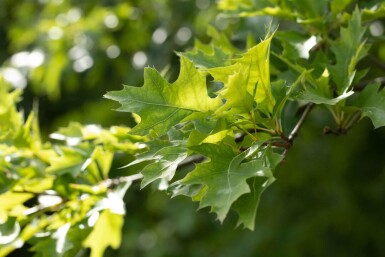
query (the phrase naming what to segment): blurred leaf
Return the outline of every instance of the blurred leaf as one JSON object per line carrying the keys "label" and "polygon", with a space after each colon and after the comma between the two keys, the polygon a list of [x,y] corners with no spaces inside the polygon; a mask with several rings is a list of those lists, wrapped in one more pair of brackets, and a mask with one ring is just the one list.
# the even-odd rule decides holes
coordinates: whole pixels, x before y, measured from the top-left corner
{"label": "blurred leaf", "polygon": [[225,65],[230,65],[230,55],[224,52],[223,49],[214,45],[205,46],[198,41],[196,41],[194,49],[183,53],[179,53],[179,55],[185,56],[193,62],[197,67],[210,68],[219,67]]}
{"label": "blurred leaf", "polygon": [[66,224],[57,229],[55,233],[47,239],[40,241],[30,249],[36,252],[35,256],[44,257],[60,257],[67,256],[66,254],[69,250],[73,248],[73,244],[67,236],[71,226],[70,222]]}
{"label": "blurred leaf", "polygon": [[16,221],[16,217],[8,217],[7,221],[5,223],[1,223],[0,221],[0,245],[4,245],[10,243],[16,239],[19,235],[20,231],[20,226],[17,220]]}
{"label": "blurred leaf", "polygon": [[292,18],[298,15],[291,10],[287,8],[282,8],[276,0],[264,1],[239,0],[220,0],[218,3],[218,9],[225,11],[227,11],[224,13],[230,16],[234,16],[247,17],[268,15],[281,17],[288,18]]}
{"label": "blurred leaf", "polygon": [[115,249],[119,248],[121,241],[121,231],[123,224],[123,216],[118,214],[113,213],[108,209],[106,209],[101,212],[99,217],[91,233],[85,240],[83,243],[83,246],[91,248],[91,257],[102,257],[104,252],[106,248],[110,246]]}
{"label": "blurred leaf", "polygon": [[[100,180],[107,179],[112,164],[113,156],[113,152],[104,150],[101,146],[96,146],[90,158],[91,162],[90,165],[95,164],[95,171],[96,169],[98,174],[94,173],[94,176],[100,178]],[[83,165],[83,169],[85,168]]]}
{"label": "blurred leaf", "polygon": [[215,27],[209,26],[207,29],[207,33],[211,38],[211,42],[208,44],[204,44],[198,40],[195,40],[194,48],[192,50],[180,53],[177,54],[185,56],[191,60],[197,67],[210,68],[225,66],[230,65],[231,60],[231,56],[238,51],[232,44],[228,38],[225,34],[218,31]]}
{"label": "blurred leaf", "polygon": [[357,98],[354,102],[354,104],[361,109],[363,115],[370,118],[375,128],[385,126],[385,91],[380,89],[380,84],[376,83],[377,84],[371,84],[366,86],[364,90],[360,92]]}
{"label": "blurred leaf", "polygon": [[28,200],[34,197],[34,195],[29,193],[14,193],[10,191],[0,195],[0,203],[1,201],[0,210],[0,218],[4,216],[2,214],[12,210],[12,209],[21,205]]}
{"label": "blurred leaf", "polygon": [[240,8],[246,7],[247,8],[251,6],[252,5],[252,1],[250,0],[221,0],[216,4],[218,4],[218,8],[222,10],[236,10]]}
{"label": "blurred leaf", "polygon": [[339,95],[348,90],[352,83],[355,76],[356,70],[356,65],[360,59],[361,59],[366,55],[368,48],[363,41],[363,35],[365,31],[365,28],[361,26],[361,13],[357,8],[353,13],[347,28],[341,28],[340,34],[341,34],[339,39],[331,43],[331,49],[334,54],[336,58],[336,64],[329,67],[329,70],[332,76],[337,88],[337,92]]}
{"label": "blurred leaf", "polygon": [[45,170],[49,173],[57,175],[62,175],[68,173],[75,177],[79,175],[82,170],[83,165],[86,164],[87,160],[86,157],[83,156],[77,152],[71,149],[64,149],[64,154],[55,157],[50,160],[50,166]]}
{"label": "blurred leaf", "polygon": [[318,1],[308,0],[293,0],[291,4],[295,7],[294,8],[299,14],[307,19],[313,19],[318,17],[322,17],[327,11],[329,2],[327,1],[322,0]]}
{"label": "blurred leaf", "polygon": [[366,8],[362,10],[362,21],[365,22],[369,22],[371,21],[380,19],[385,17],[385,3],[383,2],[373,6],[372,8],[368,9],[366,9]]}
{"label": "blurred leaf", "polygon": [[[329,73],[326,68],[322,75],[317,79],[310,78],[314,81],[315,85],[308,85],[304,84],[304,89],[292,95],[293,98],[297,100],[302,100],[313,103],[317,104],[321,104],[334,105],[343,100],[349,97],[354,93],[353,90],[347,92],[343,92],[342,94],[337,97],[333,98],[333,94],[330,88],[330,78]],[[312,75],[308,73],[307,74],[303,73],[308,77]]]}
{"label": "blurred leaf", "polygon": [[353,0],[334,0],[330,2],[330,7],[333,14],[334,15],[336,15],[343,12],[345,9]]}
{"label": "blurred leaf", "polygon": [[13,140],[13,138],[17,132],[20,128],[22,123],[22,115],[16,111],[16,104],[19,100],[22,92],[21,90],[14,90],[11,92],[7,91],[8,86],[4,83],[1,74],[0,76],[0,100],[1,98],[0,105],[0,142],[5,141]]}

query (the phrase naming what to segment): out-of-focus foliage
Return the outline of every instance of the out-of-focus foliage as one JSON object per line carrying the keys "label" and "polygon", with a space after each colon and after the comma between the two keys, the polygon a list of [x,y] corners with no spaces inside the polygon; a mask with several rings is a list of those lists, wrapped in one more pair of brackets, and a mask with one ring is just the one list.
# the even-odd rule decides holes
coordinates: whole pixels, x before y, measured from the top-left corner
{"label": "out-of-focus foliage", "polygon": [[[220,0],[217,7],[225,12],[217,16],[214,1],[204,0],[64,1],[60,0],[18,1],[5,0],[0,3],[0,54],[2,83],[0,89],[0,256],[14,251],[10,256],[101,256],[106,248],[105,256],[384,256],[384,163],[382,146],[385,142],[383,127],[372,132],[372,125],[366,120],[351,128],[359,117],[368,116],[376,127],[384,126],[383,90],[385,53],[384,32],[384,4],[379,1],[334,0],[330,1]],[[260,128],[288,135],[298,119],[303,105],[309,102],[318,105],[307,118],[293,146],[274,174],[277,180],[262,196],[254,231],[234,230],[238,217],[229,211],[227,221],[220,226],[206,210],[195,212],[196,206],[180,196],[169,201],[167,194],[153,189],[165,189],[173,176],[181,180],[185,174],[191,174],[180,181],[193,199],[202,201],[200,207],[209,206],[223,218],[226,212],[207,187],[223,184],[227,170],[222,159],[214,155],[216,151],[226,153],[237,145],[227,139],[239,128],[248,124],[236,124],[229,133],[224,133],[224,117],[234,115],[234,121],[255,107],[254,99],[258,104]],[[210,73],[217,83],[208,78],[206,97],[227,99],[215,113],[215,118],[222,117],[221,122],[214,124],[195,117],[194,125],[198,130],[184,144],[189,127],[179,131],[179,127],[168,132],[169,139],[154,140],[164,128],[145,137],[129,134],[131,129],[117,124],[134,125],[139,118],[110,111],[117,106],[100,98],[105,92],[118,89],[121,84],[143,85],[143,67],[149,65],[159,70],[158,79],[166,89],[173,84],[180,65],[174,50],[182,57],[182,65],[190,65],[189,73]],[[195,171],[191,165],[176,167],[192,151],[208,156],[219,163],[206,162],[198,165]],[[115,100],[127,105],[125,109],[142,115],[142,122],[160,124],[149,113],[115,94]],[[254,54],[267,53],[267,44],[271,49],[270,64],[255,63]],[[255,89],[263,89],[250,84],[249,75],[272,85],[256,94]],[[127,95],[138,91],[143,99],[155,99],[138,88],[126,87]],[[249,228],[254,226],[254,216],[241,218]],[[249,147],[254,135],[246,135],[241,147]],[[172,102],[187,89],[181,87],[167,102]],[[261,195],[253,183],[253,205]],[[210,183],[201,175],[207,172],[216,173]],[[154,185],[139,191],[139,184],[130,182],[143,177],[141,186]],[[234,157],[231,151],[230,165],[243,158],[243,153]],[[198,195],[194,195],[196,184],[206,184]],[[184,99],[177,108],[185,108],[191,100]],[[197,37],[192,50],[183,51],[193,43],[193,36]],[[145,72],[153,79],[155,71],[151,68]],[[271,76],[254,70],[263,67]],[[218,197],[229,196],[223,187]],[[213,145],[226,137],[226,142],[217,147]],[[269,26],[274,33],[272,39],[266,31]],[[188,113],[202,111],[188,106]],[[187,59],[191,60],[200,70],[195,70]],[[261,51],[263,38],[269,41]],[[219,166],[223,173],[212,172]],[[239,205],[233,208],[241,214]],[[239,90],[239,85],[250,85]],[[173,194],[186,194],[185,190]],[[263,138],[267,135],[257,132]]]}
{"label": "out-of-focus foliage", "polygon": [[107,126],[114,124],[117,117],[123,121],[124,117],[110,111],[114,105],[105,101],[102,105],[100,96],[109,90],[116,89],[123,83],[131,84],[142,80],[142,67],[149,65],[168,72],[172,77],[178,62],[172,51],[182,50],[192,41],[193,35],[205,35],[206,25],[215,18],[215,7],[209,0],[191,1],[142,0],[132,1],[89,1],[85,2],[71,1],[20,1],[16,2],[7,0],[0,3],[0,30],[2,50],[0,54],[0,58],[7,81],[19,88],[27,88],[22,105],[26,110],[31,109],[32,103],[39,96],[40,111],[43,130],[53,130],[58,126],[63,126],[73,119],[77,119],[87,123],[100,123]]}
{"label": "out-of-focus foliage", "polygon": [[[122,220],[125,210],[123,199],[125,190],[130,186],[135,177],[131,176],[114,180],[109,179],[114,154],[123,154],[128,159],[135,153],[140,152],[143,147],[143,138],[136,136],[132,137],[128,133],[129,129],[122,127],[112,127],[107,130],[97,125],[90,125],[82,126],[77,123],[72,123],[66,128],[62,128],[57,132],[51,134],[51,138],[60,141],[54,144],[42,142],[38,124],[34,112],[31,112],[27,120],[16,109],[16,103],[19,99],[20,91],[16,89],[9,94],[6,83],[2,83],[0,89],[2,122],[0,128],[1,135],[0,144],[0,168],[1,172],[0,217],[1,228],[0,233],[0,256],[5,256],[13,250],[22,246],[33,237],[38,240],[32,249],[36,252],[36,256],[73,256],[81,249],[83,240],[87,238],[82,245],[91,247],[93,256],[100,256],[104,249],[101,243],[93,238],[100,238],[103,234],[103,225],[98,225],[113,217],[115,226],[110,226],[112,241],[106,241],[106,246],[119,247]],[[94,231],[90,229],[95,225],[92,220],[97,221]],[[115,240],[112,233],[116,233]],[[80,241],[78,235],[83,237]]]}

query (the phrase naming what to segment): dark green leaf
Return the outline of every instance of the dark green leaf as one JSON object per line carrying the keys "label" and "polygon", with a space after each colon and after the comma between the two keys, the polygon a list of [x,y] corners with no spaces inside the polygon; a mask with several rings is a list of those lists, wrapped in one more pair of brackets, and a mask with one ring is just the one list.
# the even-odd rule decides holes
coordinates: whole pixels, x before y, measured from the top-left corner
{"label": "dark green leaf", "polygon": [[364,90],[360,93],[354,103],[361,110],[363,115],[370,118],[375,128],[385,126],[385,91],[380,89],[380,84],[376,83],[378,84],[373,84],[366,86]]}

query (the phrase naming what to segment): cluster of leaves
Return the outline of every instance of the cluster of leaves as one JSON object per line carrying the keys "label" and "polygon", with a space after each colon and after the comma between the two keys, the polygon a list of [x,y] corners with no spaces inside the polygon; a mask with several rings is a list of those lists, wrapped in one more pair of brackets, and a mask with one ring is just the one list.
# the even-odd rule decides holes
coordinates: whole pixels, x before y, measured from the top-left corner
{"label": "cluster of leaves", "polygon": [[[200,207],[209,206],[222,222],[233,205],[240,215],[240,223],[252,229],[254,225],[255,212],[260,193],[273,181],[272,171],[281,159],[280,155],[275,154],[269,142],[280,139],[280,135],[270,128],[272,123],[276,127],[278,122],[274,114],[275,101],[270,88],[269,57],[270,36],[262,42],[249,50],[231,63],[229,51],[225,49],[215,48],[218,54],[226,59],[229,66],[197,69],[192,61],[182,54],[180,75],[174,83],[170,84],[156,71],[150,67],[145,70],[143,87],[126,87],[121,91],[107,93],[106,97],[118,101],[123,105],[118,110],[136,113],[141,117],[140,123],[132,129],[131,133],[148,136],[157,146],[150,146],[151,156],[139,156],[136,162],[152,160],[156,162],[147,165],[142,172],[144,176],[142,186],[159,179],[163,180],[162,187],[172,180],[179,163],[189,156],[202,155],[210,159],[200,164],[183,178],[173,183],[171,187],[174,195],[187,195],[200,202]],[[208,73],[214,77],[215,81],[212,86],[221,82],[225,85],[217,91],[211,90],[217,97],[210,97],[206,85],[206,77]],[[214,56],[210,59],[203,57],[212,67],[215,62],[224,64]],[[191,53],[194,60],[200,54],[198,49],[196,54]],[[254,192],[246,197],[240,196],[251,192],[252,187]],[[167,143],[162,145],[159,140]]]}
{"label": "cluster of leaves", "polygon": [[[290,131],[290,126],[295,118],[293,114],[285,112],[287,106],[294,103],[297,107],[305,106],[304,116],[314,104],[329,109],[336,122],[336,130],[328,129],[328,133],[344,133],[363,115],[369,116],[376,127],[385,125],[383,117],[384,111],[382,100],[384,96],[382,92],[377,93],[380,84],[370,84],[350,102],[346,100],[355,93],[354,87],[366,74],[369,69],[357,69],[357,63],[367,55],[369,47],[364,39],[365,27],[361,25],[363,12],[357,8],[350,14],[344,13],[346,26],[337,31],[320,17],[312,22],[305,22],[304,31],[288,31],[282,30],[267,34],[263,40],[254,46],[252,38],[246,51],[236,49],[225,36],[210,28],[209,32],[213,38],[212,43],[204,44],[198,41],[192,51],[181,53],[181,65],[179,78],[171,84],[152,68],[146,68],[144,76],[144,85],[140,87],[125,86],[123,90],[109,93],[105,97],[119,102],[122,106],[117,110],[139,114],[141,122],[130,132],[148,137],[153,145],[148,153],[139,156],[135,163],[152,160],[143,170],[143,187],[156,180],[161,180],[159,186],[170,190],[173,195],[186,195],[199,202],[201,208],[209,207],[222,222],[231,208],[239,213],[239,223],[250,229],[254,229],[254,221],[259,198],[264,189],[274,181],[273,172],[290,147],[303,119]],[[203,155],[203,161],[192,170],[174,179],[178,165],[186,159]],[[240,8],[244,5],[233,1],[220,1],[219,7],[232,10],[234,6]],[[319,14],[323,14],[329,7],[327,1],[320,1]],[[273,37],[277,39],[272,54],[275,62],[270,62],[270,51]],[[383,15],[382,5],[377,11],[373,11],[373,16]],[[335,5],[331,4],[332,12],[337,20]],[[267,14],[262,10],[247,15]],[[301,12],[301,15],[311,16],[314,12]],[[168,144],[159,144],[160,140]],[[245,16],[243,11],[238,15]]]}
{"label": "cluster of leaves", "polygon": [[[210,27],[208,33],[212,39],[207,45],[197,40],[192,51],[180,53],[180,73],[175,82],[171,83],[152,67],[144,70],[144,85],[140,87],[124,86],[123,90],[106,93],[105,97],[121,103],[120,111],[133,113],[138,123],[134,128],[113,127],[107,130],[94,125],[83,126],[73,123],[50,136],[60,143],[42,143],[34,113],[24,122],[22,113],[17,111],[16,104],[21,92],[17,90],[9,91],[6,86],[1,86],[0,121],[0,233],[0,256],[4,256],[27,241],[32,244],[37,256],[73,256],[84,247],[90,247],[92,257],[102,256],[106,247],[118,247],[125,210],[123,196],[133,180],[142,179],[141,187],[152,185],[160,190],[167,190],[172,196],[185,195],[199,202],[200,208],[209,207],[222,222],[231,209],[238,213],[238,224],[253,230],[260,195],[274,180],[274,171],[285,156],[306,117],[314,106],[328,110],[336,123],[325,129],[326,133],[345,134],[362,116],[368,116],[376,127],[385,126],[385,95],[375,77],[368,73],[368,67],[359,67],[359,61],[369,56],[369,40],[377,41],[367,33],[366,24],[385,15],[385,4],[356,6],[353,1],[279,1],[221,0],[217,5],[229,16],[271,15],[276,17],[265,35],[250,35],[243,49],[235,47],[226,35]],[[135,159],[126,166],[141,170],[140,174],[111,178],[109,173],[116,152]],[[275,22],[281,19],[296,23],[294,29],[286,30],[284,25],[274,29]],[[256,43],[255,37],[265,38]],[[298,119],[295,114],[302,110]]]}
{"label": "cluster of leaves", "polygon": [[[21,90],[8,91],[8,86],[3,83],[0,87],[0,156],[0,256],[5,256],[14,249],[22,247],[26,241],[35,245],[30,249],[36,252],[36,256],[73,256],[83,248],[90,247],[93,256],[101,256],[107,246],[116,247],[120,245],[122,224],[125,211],[123,196],[132,181],[142,177],[137,175],[121,177],[116,179],[108,178],[114,154],[121,153],[126,157],[139,152],[144,146],[142,137],[130,135],[127,127],[112,127],[107,130],[97,125],[82,126],[74,122],[68,127],[50,135],[57,143],[42,143],[35,113],[31,113],[25,122],[22,112],[17,111],[16,104],[20,99]],[[103,237],[108,228],[108,238]]]}

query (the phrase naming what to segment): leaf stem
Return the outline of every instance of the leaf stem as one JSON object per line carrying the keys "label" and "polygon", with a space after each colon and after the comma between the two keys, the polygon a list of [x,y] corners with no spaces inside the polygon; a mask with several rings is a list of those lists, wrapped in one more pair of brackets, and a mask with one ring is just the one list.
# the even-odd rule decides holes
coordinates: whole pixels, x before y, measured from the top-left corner
{"label": "leaf stem", "polygon": [[295,126],[289,135],[286,139],[287,143],[288,141],[288,145],[285,149],[283,153],[283,156],[286,156],[289,149],[292,145],[294,140],[297,136],[299,131],[303,124],[306,118],[315,104],[313,103],[308,103],[305,108],[300,118]]}
{"label": "leaf stem", "polygon": [[354,124],[355,123],[360,119],[361,115],[361,111],[356,111],[358,112],[355,112],[351,119],[349,121],[344,127],[343,129],[346,131],[348,131]]}
{"label": "leaf stem", "polygon": [[297,123],[289,135],[287,139],[292,143],[292,142],[295,138],[297,135],[299,130],[302,126],[305,120],[305,119],[314,105],[314,103],[308,103],[306,107]]}

